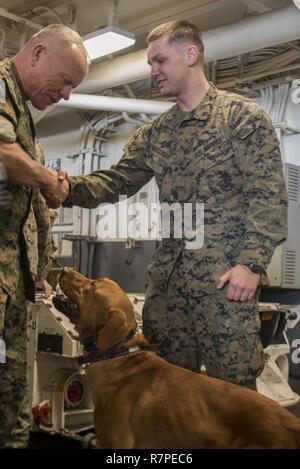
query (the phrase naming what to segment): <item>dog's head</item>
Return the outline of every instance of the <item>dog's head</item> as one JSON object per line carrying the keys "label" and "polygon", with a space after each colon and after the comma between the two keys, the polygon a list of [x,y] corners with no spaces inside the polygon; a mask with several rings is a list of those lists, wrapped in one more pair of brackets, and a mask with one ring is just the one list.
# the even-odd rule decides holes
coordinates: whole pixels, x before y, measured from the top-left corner
{"label": "dog's head", "polygon": [[63,267],[54,267],[56,268],[51,268],[49,271],[46,279],[48,283],[49,283],[53,290],[55,290],[58,283],[58,278],[63,269]]}
{"label": "dog's head", "polygon": [[55,306],[62,312],[68,316],[70,320],[74,323],[79,333],[82,343],[85,338],[97,332],[98,336],[97,345],[99,349],[104,349],[123,339],[127,335],[129,331],[136,329],[137,325],[132,304],[124,291],[114,282],[106,278],[101,278],[97,280],[90,280],[72,269],[64,269],[59,276],[59,284],[64,294],[69,299],[66,301],[61,299],[55,300]]}

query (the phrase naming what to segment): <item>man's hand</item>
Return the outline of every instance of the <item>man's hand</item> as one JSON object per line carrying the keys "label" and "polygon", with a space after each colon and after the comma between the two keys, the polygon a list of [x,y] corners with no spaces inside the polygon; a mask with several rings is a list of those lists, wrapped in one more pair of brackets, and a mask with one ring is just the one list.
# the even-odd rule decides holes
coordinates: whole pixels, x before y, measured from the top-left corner
{"label": "man's hand", "polygon": [[69,182],[66,172],[62,171],[57,172],[40,164],[33,160],[29,154],[23,150],[21,146],[17,143],[5,143],[0,141],[0,158],[4,165],[7,176],[7,182],[12,185],[17,186],[23,186],[31,188],[39,188],[48,201],[48,205],[52,208],[57,208],[65,201],[69,194]]}
{"label": "man's hand", "polygon": [[59,207],[67,198],[69,194],[69,183],[68,174],[63,170],[59,170],[56,174],[54,181],[54,183],[47,187],[47,190],[42,191],[44,197],[47,203],[50,208],[55,209]]}
{"label": "man's hand", "polygon": [[46,299],[52,294],[52,288],[50,284],[45,280],[44,281],[38,282],[36,284],[36,288],[43,291]]}
{"label": "man's hand", "polygon": [[217,287],[218,289],[222,289],[227,282],[229,282],[227,293],[227,297],[229,300],[246,302],[244,301],[252,300],[254,296],[259,282],[260,274],[253,273],[247,266],[243,265],[237,265],[223,274],[219,279]]}

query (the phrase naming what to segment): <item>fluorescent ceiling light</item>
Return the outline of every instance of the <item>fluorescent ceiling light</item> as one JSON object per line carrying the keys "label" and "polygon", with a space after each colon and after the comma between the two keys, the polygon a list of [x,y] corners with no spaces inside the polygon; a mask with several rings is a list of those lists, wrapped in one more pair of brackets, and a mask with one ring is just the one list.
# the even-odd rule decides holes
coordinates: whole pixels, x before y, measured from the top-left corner
{"label": "fluorescent ceiling light", "polygon": [[134,35],[115,26],[109,26],[89,34],[83,37],[84,44],[87,51],[89,55],[91,60],[95,59],[128,47],[135,43],[135,39]]}
{"label": "fluorescent ceiling light", "polygon": [[294,3],[296,7],[300,10],[300,0],[293,0]]}

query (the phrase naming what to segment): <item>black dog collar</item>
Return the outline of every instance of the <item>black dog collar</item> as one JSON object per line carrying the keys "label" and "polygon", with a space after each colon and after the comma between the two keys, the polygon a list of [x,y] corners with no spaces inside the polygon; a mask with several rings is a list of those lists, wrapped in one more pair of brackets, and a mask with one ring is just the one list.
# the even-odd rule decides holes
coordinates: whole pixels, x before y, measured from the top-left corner
{"label": "black dog collar", "polygon": [[118,342],[107,349],[101,352],[97,347],[97,333],[87,337],[83,343],[85,349],[88,353],[79,357],[78,360],[79,365],[83,365],[98,361],[100,361],[118,357],[120,356],[127,355],[138,350],[148,348],[140,345],[131,347],[124,351],[120,351],[121,346],[127,341],[135,335],[135,330],[131,330],[123,340]]}

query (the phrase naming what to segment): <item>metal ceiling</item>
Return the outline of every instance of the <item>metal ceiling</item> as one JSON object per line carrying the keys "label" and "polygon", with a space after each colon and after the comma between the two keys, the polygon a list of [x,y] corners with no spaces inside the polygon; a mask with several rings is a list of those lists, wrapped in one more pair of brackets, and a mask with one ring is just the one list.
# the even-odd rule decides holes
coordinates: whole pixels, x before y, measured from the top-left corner
{"label": "metal ceiling", "polygon": [[[119,26],[134,33],[137,40],[135,46],[115,54],[119,56],[145,48],[145,37],[152,28],[165,21],[176,19],[184,19],[192,21],[203,32],[288,6],[293,5],[293,0],[151,0],[151,2],[132,0],[119,0]],[[82,36],[108,24],[109,0],[44,0],[43,2],[30,0],[0,0],[0,55],[5,56],[13,55],[36,30],[19,22],[6,17],[5,11],[23,18],[45,25],[59,21],[74,27]],[[291,44],[286,44],[256,53],[250,53],[233,59],[219,60],[207,65],[207,72],[210,78],[214,80],[218,86],[236,89],[246,88],[254,90],[259,84],[273,80],[284,80],[288,77],[298,77],[300,60],[300,43],[296,41]],[[284,62],[284,70],[273,73],[274,62],[268,60],[290,51]],[[146,80],[143,86],[137,86],[139,96],[149,93],[153,96],[153,90],[150,82]],[[256,73],[256,63],[258,64],[260,73]],[[260,63],[264,61],[265,67]]]}

